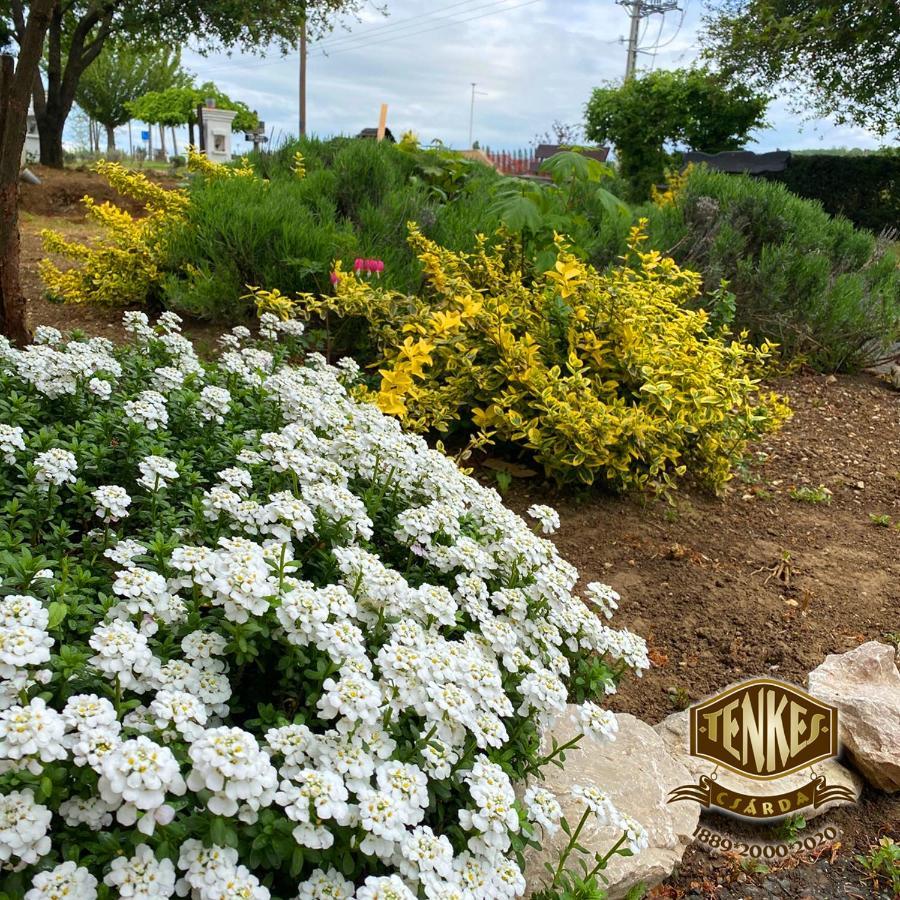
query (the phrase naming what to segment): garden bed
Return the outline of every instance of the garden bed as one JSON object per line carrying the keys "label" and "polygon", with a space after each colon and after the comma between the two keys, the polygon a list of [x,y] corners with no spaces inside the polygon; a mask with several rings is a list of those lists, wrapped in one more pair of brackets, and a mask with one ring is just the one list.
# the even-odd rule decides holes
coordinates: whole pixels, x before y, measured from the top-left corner
{"label": "garden bed", "polygon": [[[900,397],[876,378],[801,375],[780,380],[774,387],[789,397],[795,415],[782,432],[754,449],[764,455],[740,471],[720,500],[686,487],[675,494],[672,502],[616,498],[595,492],[558,494],[539,479],[515,481],[506,499],[518,512],[537,502],[558,507],[563,526],[554,538],[563,556],[578,567],[585,581],[607,581],[623,595],[618,623],[648,637],[654,666],[640,681],[627,680],[609,705],[654,722],[742,678],[767,675],[799,683],[827,654],[844,652],[867,640],[900,641],[900,461]],[[843,830],[842,845],[793,869],[754,874],[692,848],[680,872],[656,896],[751,897],[755,896],[814,897],[872,896],[852,854],[866,851],[882,834],[900,836],[900,800],[866,793],[859,807],[829,816]],[[86,229],[73,211],[63,206],[23,220],[23,279],[29,301],[30,326],[45,324],[118,339],[121,310],[54,305],[41,298],[36,264],[42,253],[37,232],[48,224],[46,213],[68,219],[67,228]],[[202,343],[220,329],[187,328],[185,332]],[[486,481],[494,478],[487,468],[480,473]]]}

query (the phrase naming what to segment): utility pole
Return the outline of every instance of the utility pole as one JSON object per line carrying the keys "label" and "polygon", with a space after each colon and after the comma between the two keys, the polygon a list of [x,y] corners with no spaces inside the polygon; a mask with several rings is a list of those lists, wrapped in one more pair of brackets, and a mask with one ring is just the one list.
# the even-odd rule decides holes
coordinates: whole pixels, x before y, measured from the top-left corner
{"label": "utility pole", "polygon": [[618,4],[630,12],[630,28],[627,49],[625,80],[629,80],[635,75],[637,66],[637,56],[640,50],[639,46],[640,24],[641,20],[651,15],[662,14],[680,9],[676,0],[615,0]]}
{"label": "utility pole", "polygon": [[472,149],[474,141],[474,111],[476,95],[487,96],[486,92],[476,91],[477,83],[473,82],[471,85],[472,89],[470,111],[469,134],[469,145]]}
{"label": "utility pole", "polygon": [[307,85],[307,24],[305,16],[301,26],[299,45],[300,58],[299,63],[299,138],[306,137],[307,125],[307,111],[306,107]]}

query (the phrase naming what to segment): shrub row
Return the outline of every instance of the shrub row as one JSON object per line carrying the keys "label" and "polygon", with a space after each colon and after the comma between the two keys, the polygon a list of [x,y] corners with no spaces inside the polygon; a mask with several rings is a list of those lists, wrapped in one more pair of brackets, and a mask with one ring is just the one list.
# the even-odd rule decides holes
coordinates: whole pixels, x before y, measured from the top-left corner
{"label": "shrub row", "polygon": [[887,228],[900,229],[900,149],[863,155],[793,154],[786,171],[767,174],[764,178],[784,184],[792,193],[804,198],[818,201],[829,214],[844,216],[860,228],[865,228],[877,233]]}

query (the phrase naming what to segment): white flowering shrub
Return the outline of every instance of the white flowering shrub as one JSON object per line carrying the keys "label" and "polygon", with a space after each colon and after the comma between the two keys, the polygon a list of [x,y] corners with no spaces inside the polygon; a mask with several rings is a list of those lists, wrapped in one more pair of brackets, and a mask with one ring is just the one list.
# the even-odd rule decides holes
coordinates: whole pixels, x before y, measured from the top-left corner
{"label": "white flowering shrub", "polygon": [[[0,346],[0,894],[30,900],[109,898],[317,898],[478,900],[522,895],[521,853],[540,828],[556,828],[553,798],[533,787],[518,802],[512,786],[540,776],[540,730],[571,701],[611,692],[626,669],[647,667],[642,640],[605,624],[614,594],[595,584],[597,611],[573,594],[578,573],[499,499],[376,408],[350,399],[346,385],[358,372],[351,362],[331,368],[315,355],[302,367],[287,364],[300,342],[298,325],[267,323],[266,343],[251,343],[245,329],[225,336],[217,363],[201,363],[169,314],[152,328],[142,314],[126,316],[134,343],[117,349],[103,339],[65,341],[48,329],[25,351]],[[584,730],[613,738],[616,719],[595,705],[584,706]],[[553,511],[538,509],[539,530],[553,530]]]}

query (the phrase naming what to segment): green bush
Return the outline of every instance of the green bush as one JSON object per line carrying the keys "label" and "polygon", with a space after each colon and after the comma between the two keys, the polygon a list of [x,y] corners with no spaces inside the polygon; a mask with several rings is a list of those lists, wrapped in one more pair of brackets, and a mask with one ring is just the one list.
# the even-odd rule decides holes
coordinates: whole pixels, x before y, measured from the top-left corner
{"label": "green bush", "polygon": [[[183,223],[174,228],[168,243],[163,288],[167,307],[198,317],[226,321],[245,316],[250,308],[244,299],[249,284],[287,292],[327,292],[333,261],[342,260],[348,270],[356,257],[383,259],[385,285],[413,293],[421,283],[421,267],[407,245],[408,223],[415,220],[425,234],[452,250],[474,249],[478,231],[493,232],[498,221],[489,211],[490,184],[499,178],[492,170],[442,151],[405,151],[386,143],[340,138],[324,142],[311,139],[287,143],[271,152],[250,154],[250,162],[260,178],[196,179],[190,187],[190,200]],[[297,151],[303,155],[306,175],[299,179],[292,169]],[[450,172],[461,161],[463,175]],[[455,181],[453,190],[448,190],[447,177]]]}
{"label": "green bush", "polygon": [[833,215],[843,215],[859,227],[878,232],[886,228],[900,228],[900,148],[889,151],[862,155],[810,154],[792,154],[789,165],[785,171],[765,175],[768,180],[780,182],[798,196],[820,201],[827,212]]}
{"label": "green bush", "polygon": [[721,281],[726,280],[735,302],[735,327],[748,330],[755,343],[766,339],[778,342],[786,359],[802,356],[820,370],[851,370],[862,365],[900,333],[900,271],[896,254],[879,244],[871,233],[857,230],[846,218],[828,216],[821,204],[796,197],[781,184],[712,172],[702,166],[691,174],[674,204],[644,207],[641,213],[650,216],[651,245],[671,254],[679,263],[703,274],[703,304],[710,306],[722,300]]}

